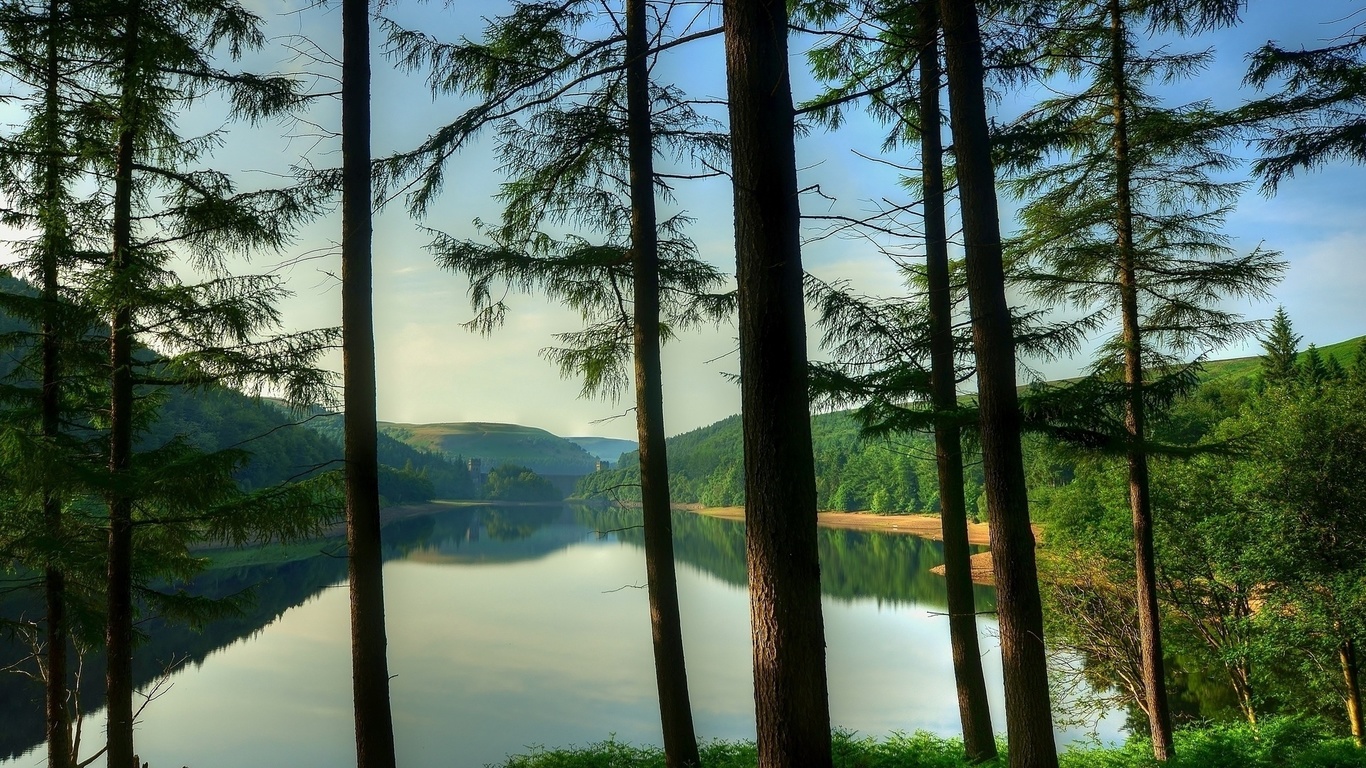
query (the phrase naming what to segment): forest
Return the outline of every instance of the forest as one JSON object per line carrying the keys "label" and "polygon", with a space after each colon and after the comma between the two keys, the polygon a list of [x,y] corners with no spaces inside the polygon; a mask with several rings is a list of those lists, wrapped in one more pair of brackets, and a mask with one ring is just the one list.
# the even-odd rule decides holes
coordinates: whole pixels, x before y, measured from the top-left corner
{"label": "forest", "polygon": [[[253,589],[190,588],[218,550],[306,545],[346,531],[325,554],[344,561],[354,754],[358,768],[403,765],[405,718],[393,706],[390,648],[406,638],[386,625],[386,556],[448,557],[439,550],[386,546],[381,507],[477,494],[464,466],[382,434],[377,402],[384,385],[377,342],[383,291],[394,210],[471,311],[464,330],[498,338],[523,319],[519,294],[578,318],[538,355],[583,396],[625,405],[639,448],[626,467],[589,476],[580,493],[623,502],[591,523],[641,551],[649,633],[657,743],[539,749],[506,765],[783,766],[1366,766],[1358,641],[1366,642],[1366,340],[1306,346],[1284,306],[1264,321],[1299,261],[1270,238],[1251,246],[1230,228],[1239,206],[1262,194],[1265,212],[1292,208],[1304,177],[1356,169],[1366,157],[1366,43],[1360,6],[1303,3],[1321,36],[1263,43],[1218,67],[1209,39],[1240,26],[1252,0],[511,0],[476,9],[445,5],[446,25],[408,26],[404,3],[302,4],[284,17],[338,27],[326,41],[273,33],[265,10],[237,0],[10,0],[0,15],[0,190],[6,237],[0,317],[0,630],[22,657],[4,669],[38,685],[48,768],[138,768],[144,709],[156,703],[137,652],[160,627],[198,628],[248,613]],[[858,549],[884,548],[916,569],[942,551],[943,591],[958,735],[851,734],[833,724],[822,595],[852,599],[873,583],[912,603],[924,584],[869,571]],[[753,678],[753,740],[700,740],[688,671],[683,580],[701,566],[746,593]],[[706,329],[734,336],[738,417],[668,440],[665,411],[687,388],[668,386],[665,344]],[[937,513],[943,546],[818,533],[819,509]],[[840,200],[810,181],[820,141],[857,123],[860,201]],[[387,123],[421,123],[436,112],[374,107],[395,78],[419,83],[442,113],[410,147],[374,151]],[[340,311],[317,328],[286,314],[299,264],[316,264]],[[523,465],[491,466],[484,494],[533,506],[560,493]],[[837,238],[898,283],[810,272],[802,260]],[[1064,747],[1058,730],[1111,712],[1127,713],[1126,741]],[[698,184],[722,183],[734,238],[679,205]],[[533,525],[493,512],[448,537],[532,537],[555,513],[539,510]],[[100,657],[104,729],[88,733],[79,679],[87,655]],[[674,511],[681,502],[744,506],[743,537]],[[498,215],[452,222],[441,201],[477,188]],[[280,135],[286,166],[245,171],[282,153],[240,142],[254,131]],[[483,362],[485,377],[512,393],[520,367]],[[725,93],[692,90],[688,72],[714,66]],[[969,521],[988,523],[989,554],[969,547]],[[690,538],[711,542],[707,564],[675,552]],[[1048,382],[1034,366],[1066,360],[1077,374]],[[1215,355],[1260,347],[1258,359],[1220,368]],[[999,658],[1000,684],[988,687],[983,657]],[[1311,274],[1323,290],[1349,276]]]}

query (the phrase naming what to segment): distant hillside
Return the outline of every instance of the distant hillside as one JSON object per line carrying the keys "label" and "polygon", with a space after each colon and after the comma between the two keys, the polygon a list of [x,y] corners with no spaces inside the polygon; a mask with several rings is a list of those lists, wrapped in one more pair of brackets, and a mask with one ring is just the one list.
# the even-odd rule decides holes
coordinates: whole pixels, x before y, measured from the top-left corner
{"label": "distant hillside", "polygon": [[[154,419],[138,437],[139,450],[161,445],[174,437],[185,436],[202,450],[241,449],[251,456],[235,475],[242,488],[253,490],[342,468],[342,445],[340,419],[329,417],[302,419],[272,398],[254,398],[227,387],[209,386],[200,388],[167,387],[163,392],[165,398]],[[466,470],[434,454],[425,454],[398,441],[381,437],[379,448],[381,495],[391,502],[421,501],[437,496],[444,498],[473,498],[475,494]],[[0,345],[0,380],[13,375],[31,339],[15,337]],[[33,295],[33,288],[26,283],[0,270],[0,295]],[[28,324],[0,310],[0,336],[30,331]],[[21,378],[5,382],[32,386]],[[137,354],[150,357],[155,354],[142,348]]]}
{"label": "distant hillside", "polygon": [[[911,434],[888,440],[860,438],[857,421],[847,412],[814,415],[812,423],[818,509],[890,512],[938,511],[938,492],[933,443],[929,434]],[[670,487],[674,503],[700,503],[707,506],[738,505],[744,502],[741,418],[737,415],[668,439]],[[1222,400],[1232,403],[1253,387],[1261,369],[1257,356],[1208,362],[1202,374],[1204,395],[1192,399],[1189,407],[1174,415],[1165,429],[1184,440],[1196,440],[1207,425],[1210,402]],[[624,455],[619,467],[582,478],[576,490],[576,496],[639,499],[638,453]],[[970,462],[964,488],[969,512],[984,513],[979,502],[982,496],[980,463]],[[1320,354],[1335,356],[1344,367],[1350,367],[1365,336],[1319,348]],[[1035,464],[1037,455],[1026,438],[1026,468],[1041,474],[1059,469]]]}
{"label": "distant hillside", "polygon": [[[473,499],[478,495],[471,480],[466,466],[447,457],[441,453],[412,446],[381,431],[377,437],[378,458],[381,465],[397,470],[403,470],[420,475],[430,481],[435,498],[446,499]],[[329,414],[309,421],[308,425],[340,446],[344,441],[343,432],[344,422],[341,414]]]}
{"label": "distant hillside", "polygon": [[597,458],[608,461],[615,465],[623,453],[637,451],[637,442],[632,440],[589,436],[582,437],[566,437],[565,439],[578,445]]}
{"label": "distant hillside", "polygon": [[505,462],[525,466],[542,475],[583,475],[595,471],[597,459],[579,445],[538,428],[509,424],[471,422],[434,424],[408,424],[381,422],[379,427],[383,433],[419,449],[440,452],[449,458],[480,459],[485,472]]}
{"label": "distant hillside", "polygon": [[[1212,361],[1206,364],[1202,377],[1207,380],[1230,381],[1256,376],[1260,369],[1260,356],[1252,356]],[[1358,350],[1366,336],[1363,336],[1318,348],[1319,353],[1325,357],[1334,357],[1343,367],[1350,367]],[[1305,352],[1301,351],[1300,360],[1304,359]]]}

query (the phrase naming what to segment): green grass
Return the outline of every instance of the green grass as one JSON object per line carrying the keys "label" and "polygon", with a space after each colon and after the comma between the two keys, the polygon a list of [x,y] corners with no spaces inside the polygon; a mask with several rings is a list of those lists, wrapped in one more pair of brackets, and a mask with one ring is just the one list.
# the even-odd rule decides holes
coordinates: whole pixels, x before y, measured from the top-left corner
{"label": "green grass", "polygon": [[[1208,380],[1234,379],[1252,376],[1259,372],[1261,366],[1260,355],[1211,361],[1205,365],[1202,377]],[[1319,353],[1326,358],[1333,357],[1345,368],[1349,368],[1352,364],[1363,337],[1358,337],[1318,348]],[[1305,353],[1301,350],[1299,358],[1302,362]]]}
{"label": "green grass", "polygon": [[[1148,741],[1136,738],[1119,747],[1084,747],[1068,749],[1061,757],[1062,768],[1278,768],[1366,768],[1366,751],[1355,747],[1349,739],[1335,737],[1324,724],[1314,720],[1287,717],[1268,719],[1255,731],[1245,724],[1212,724],[1177,731],[1175,756],[1163,766],[1153,759]],[[881,739],[836,733],[833,746],[835,768],[970,768],[959,740],[919,732],[909,735],[897,734]],[[538,750],[508,758],[499,768],[665,768],[662,748],[633,746],[612,739],[584,747]],[[753,742],[712,741],[701,745],[701,768],[754,768],[757,758]]]}

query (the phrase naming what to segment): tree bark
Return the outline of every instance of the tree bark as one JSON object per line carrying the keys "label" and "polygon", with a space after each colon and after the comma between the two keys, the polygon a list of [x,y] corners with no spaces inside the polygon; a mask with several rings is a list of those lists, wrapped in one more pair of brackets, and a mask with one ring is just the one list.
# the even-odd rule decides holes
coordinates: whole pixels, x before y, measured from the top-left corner
{"label": "tree bark", "polygon": [[345,480],[355,731],[358,768],[395,768],[395,755],[387,663],[378,482],[376,384],[372,296],[372,221],[370,137],[370,78],[369,7],[367,0],[343,0],[342,127],[342,300]]}
{"label": "tree bark", "polygon": [[[65,236],[60,197],[60,175],[59,84],[60,80],[58,38],[61,8],[59,0],[48,0],[44,84],[44,136],[46,155],[43,177],[42,221],[43,243],[41,270],[43,309],[41,332],[41,433],[49,448],[54,446],[60,432],[61,398],[58,316],[60,306],[58,250],[64,247]],[[71,761],[66,704],[68,627],[65,612],[65,579],[55,554],[63,537],[62,496],[46,482],[42,500],[44,526],[53,551],[45,568],[46,650],[45,730],[49,768],[67,768]]]}
{"label": "tree bark", "polygon": [[654,190],[653,146],[647,53],[646,0],[626,0],[626,53],[627,123],[631,205],[631,231],[633,255],[633,335],[635,387],[646,567],[653,647],[665,755],[667,768],[682,768],[699,765],[698,747],[691,710],[676,581],[665,435],[659,318],[660,304],[658,235]]}
{"label": "tree bark", "polygon": [[747,554],[753,644],[758,768],[829,768],[832,762],[817,540],[814,472],[810,425],[793,107],[787,61],[787,9],[783,0],[724,0],[723,11],[732,146],[739,318],[742,415],[745,467]]}
{"label": "tree bark", "polygon": [[1054,768],[1058,765],[1051,715],[1041,607],[1020,440],[1021,421],[1016,390],[1014,336],[1006,297],[998,214],[985,103],[983,54],[975,4],[967,0],[939,0],[945,35],[951,123],[956,150],[981,422],[981,445],[999,619],[1010,765],[1015,768]]}
{"label": "tree bark", "polygon": [[997,758],[997,754],[978,640],[963,481],[963,459],[960,431],[948,415],[957,408],[956,374],[944,196],[943,150],[940,132],[940,71],[938,41],[939,20],[935,0],[918,1],[920,116],[926,266],[930,332],[932,404],[936,411],[935,440],[951,644],[964,747],[969,760],[980,763]]}
{"label": "tree bark", "polygon": [[1116,225],[1125,385],[1125,423],[1127,435],[1127,460],[1136,572],[1136,602],[1144,688],[1154,759],[1165,762],[1174,750],[1170,712],[1167,699],[1157,591],[1148,459],[1145,447],[1145,417],[1143,397],[1143,368],[1131,191],[1131,168],[1129,159],[1127,74],[1123,12],[1119,0],[1110,0],[1111,32],[1111,76],[1113,84],[1114,151],[1116,178]]}
{"label": "tree bark", "polygon": [[109,470],[112,476],[108,502],[109,511],[106,630],[107,768],[136,768],[133,746],[132,669],[133,612],[132,599],[132,489],[128,487],[132,455],[133,384],[132,369],[132,314],[123,277],[132,265],[132,193],[134,150],[139,114],[137,93],[140,3],[129,4],[125,33],[113,211],[113,248],[109,266],[116,292],[109,339],[111,388]]}
{"label": "tree bark", "polygon": [[1345,683],[1347,712],[1353,740],[1358,749],[1366,745],[1366,727],[1363,723],[1362,701],[1359,682],[1359,674],[1354,639],[1349,637],[1339,645],[1339,656]]}

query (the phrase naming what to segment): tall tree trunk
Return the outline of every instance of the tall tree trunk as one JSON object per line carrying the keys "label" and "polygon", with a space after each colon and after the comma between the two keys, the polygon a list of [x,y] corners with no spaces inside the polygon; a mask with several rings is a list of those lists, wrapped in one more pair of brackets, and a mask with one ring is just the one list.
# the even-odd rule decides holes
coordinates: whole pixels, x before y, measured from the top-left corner
{"label": "tall tree trunk", "polygon": [[372,297],[372,223],[370,133],[370,78],[369,5],[367,0],[343,0],[342,127],[342,302],[345,481],[355,732],[358,768],[394,768],[395,756],[386,650],[377,455],[376,381]]}
{"label": "tall tree trunk", "polygon": [[128,7],[125,34],[113,214],[113,245],[110,267],[115,294],[109,343],[111,388],[109,468],[112,478],[109,502],[106,640],[107,768],[137,768],[133,749],[132,666],[133,615],[132,596],[132,489],[128,487],[132,456],[133,382],[132,371],[132,314],[125,276],[132,265],[132,194],[134,149],[137,125],[141,118],[137,92],[141,4],[132,1]]}
{"label": "tall tree trunk", "polygon": [[[41,269],[43,312],[41,331],[42,365],[41,382],[41,433],[50,448],[59,437],[61,399],[58,316],[60,304],[58,251],[65,247],[65,230],[60,198],[60,166],[61,162],[58,89],[60,80],[58,38],[61,8],[59,0],[48,0],[44,84],[44,137],[46,156],[44,163],[42,209],[43,245]],[[46,630],[46,654],[45,729],[49,768],[68,768],[71,759],[66,704],[68,627],[65,612],[65,580],[55,554],[63,537],[62,502],[60,493],[45,483],[42,500],[44,524],[52,549],[45,570]]]}
{"label": "tall tree trunk", "polygon": [[793,108],[787,61],[787,10],[784,0],[725,0],[723,7],[732,148],[738,291],[748,577],[750,593],[759,768],[829,768],[832,760],[817,541],[814,471],[810,425]]}
{"label": "tall tree trunk", "polygon": [[1358,748],[1366,746],[1366,727],[1363,722],[1362,700],[1359,682],[1359,675],[1354,638],[1348,637],[1339,645],[1339,655],[1346,690],[1346,707],[1353,740]]}
{"label": "tall tree trunk", "polygon": [[1016,768],[1054,768],[1058,765],[1051,714],[1041,608],[1020,441],[1021,422],[1016,389],[1013,328],[1006,297],[998,214],[985,105],[983,54],[975,4],[969,0],[939,0],[945,35],[951,123],[956,151],[981,420],[981,445],[999,619],[1010,765]]}
{"label": "tall tree trunk", "polygon": [[957,408],[956,377],[944,195],[943,150],[940,132],[940,71],[938,41],[939,20],[935,0],[918,1],[919,62],[922,173],[931,355],[932,402],[936,412],[935,440],[951,644],[960,716],[966,754],[972,762],[984,762],[997,756],[977,633],[975,601],[971,573],[960,430],[947,414]]}
{"label": "tall tree trunk", "polygon": [[627,122],[632,219],[633,277],[633,331],[636,414],[640,464],[645,553],[655,667],[666,761],[668,768],[696,766],[700,760],[690,705],[675,568],[664,422],[659,317],[660,300],[658,239],[654,187],[653,146],[647,53],[646,0],[626,0],[626,50]]}
{"label": "tall tree trunk", "polygon": [[1113,85],[1114,152],[1116,171],[1116,224],[1125,384],[1125,422],[1127,434],[1127,459],[1136,574],[1136,600],[1144,689],[1154,758],[1165,762],[1173,752],[1173,736],[1166,687],[1156,583],[1153,524],[1147,454],[1144,447],[1145,419],[1143,396],[1143,369],[1131,192],[1131,172],[1128,131],[1126,45],[1123,13],[1119,0],[1110,0],[1111,30],[1111,77]]}

